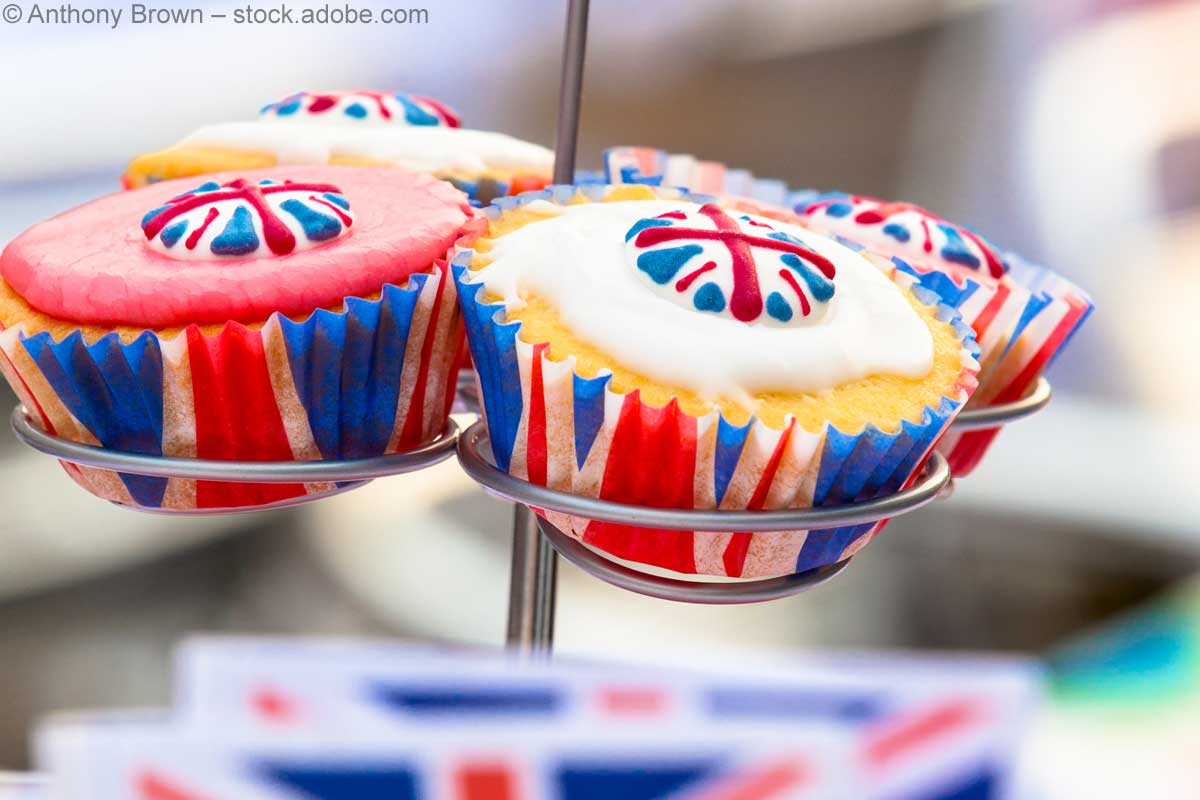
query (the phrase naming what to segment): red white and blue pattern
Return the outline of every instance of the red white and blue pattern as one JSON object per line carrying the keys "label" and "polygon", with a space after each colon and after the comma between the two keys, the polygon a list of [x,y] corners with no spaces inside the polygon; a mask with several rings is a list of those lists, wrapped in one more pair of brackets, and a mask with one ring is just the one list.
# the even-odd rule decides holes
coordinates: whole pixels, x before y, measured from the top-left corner
{"label": "red white and blue pattern", "polygon": [[731,169],[718,162],[699,160],[688,154],[672,154],[655,148],[622,146],[607,149],[604,154],[604,161],[606,182],[613,184],[638,184],[686,188],[690,191],[717,196],[753,198],[763,204],[781,210],[788,204],[786,184],[780,180],[759,178],[745,170]]}
{"label": "red white and blue pattern", "polygon": [[[481,284],[465,280],[473,251],[457,252],[452,263],[496,463],[501,469],[538,484],[593,497],[656,507],[759,509],[820,506],[870,498],[895,491],[915,474],[947,425],[973,391],[978,367],[972,333],[949,307],[938,306],[938,317],[954,325],[963,342],[963,369],[956,387],[917,423],[905,421],[896,432],[884,432],[871,425],[854,434],[829,426],[815,434],[790,421],[781,431],[756,420],[736,426],[716,412],[700,418],[685,414],[674,401],[659,409],[642,403],[638,391],[620,395],[609,388],[610,376],[583,378],[568,363],[545,357],[546,344],[527,344],[516,335],[521,324],[503,322],[502,305],[484,301]],[[680,572],[745,577],[788,574],[838,562],[855,554],[883,525],[873,524],[771,534],[651,530],[547,513],[547,518],[584,542],[618,557]],[[485,211],[492,218],[509,208],[538,200],[566,203],[579,191],[595,201],[604,198],[609,186],[561,186],[502,200]],[[660,198],[705,203],[712,199],[658,188]],[[918,286],[914,293],[922,302],[937,306],[938,297]]]}
{"label": "red white and blue pattern", "polygon": [[782,325],[818,315],[833,296],[836,271],[832,262],[806,245],[803,241],[746,215],[732,216],[715,203],[706,203],[696,212],[677,210],[637,221],[625,236],[633,267],[675,303],[700,311],[729,317],[748,324],[759,322]]}
{"label": "red white and blue pattern", "polygon": [[419,126],[460,127],[460,120],[456,113],[444,105],[430,98],[403,93],[359,90],[327,93],[298,92],[262,108],[261,116],[268,119],[388,124]]}
{"label": "red white and blue pattern", "polygon": [[[0,370],[49,432],[86,444],[151,455],[246,460],[310,460],[365,457],[406,450],[434,437],[443,429],[449,412],[462,336],[454,283],[441,265],[431,273],[411,276],[407,287],[385,286],[377,300],[348,298],[342,311],[317,310],[301,323],[275,313],[261,327],[229,323],[213,334],[194,325],[166,339],[149,330],[127,343],[114,332],[90,343],[77,331],[58,341],[45,331],[29,335],[20,327],[0,331]],[[94,494],[121,504],[152,508],[234,508],[279,502],[335,487],[327,484],[251,484],[148,477],[64,464],[71,477]]]}
{"label": "red white and blue pattern", "polygon": [[[957,236],[948,256],[939,255],[952,270],[914,258],[893,261],[894,271],[910,276],[910,280],[936,294],[974,329],[981,351],[980,387],[972,398],[973,407],[1019,400],[1077,332],[1094,308],[1090,296],[1070,281],[1048,269],[1030,264],[1011,252],[999,253],[980,236],[908,204],[889,203],[839,192],[822,194],[812,190],[781,190],[776,182],[747,178],[740,172],[700,161],[650,148],[622,148],[607,150],[604,157],[610,182],[655,185],[661,183],[693,187],[704,180],[705,191],[721,195],[723,204],[749,212],[806,224],[816,218],[823,220],[822,230],[837,223],[842,233],[838,241],[855,246],[854,227],[865,238],[881,236],[935,256],[935,239],[949,243]],[[956,477],[966,476],[979,462],[997,434],[997,430],[945,435],[937,447],[947,456]]]}
{"label": "red white and blue pattern", "polygon": [[210,181],[189,192],[177,196],[143,216],[141,226],[145,237],[157,250],[178,258],[245,258],[255,256],[280,256],[335,240],[349,231],[354,221],[348,201],[337,186],[330,184],[264,180],[257,183],[238,179],[222,184]]}
{"label": "red white and blue pattern", "polygon": [[821,216],[842,222],[833,226],[831,232],[870,244],[856,234],[855,228],[861,228],[865,232],[877,231],[899,244],[917,248],[927,256],[938,258],[945,262],[981,272],[995,279],[1002,277],[1007,270],[1002,258],[981,236],[964,227],[947,221],[913,204],[901,202],[887,202],[868,197],[837,192],[821,194],[810,202],[796,208],[797,213],[809,221]]}

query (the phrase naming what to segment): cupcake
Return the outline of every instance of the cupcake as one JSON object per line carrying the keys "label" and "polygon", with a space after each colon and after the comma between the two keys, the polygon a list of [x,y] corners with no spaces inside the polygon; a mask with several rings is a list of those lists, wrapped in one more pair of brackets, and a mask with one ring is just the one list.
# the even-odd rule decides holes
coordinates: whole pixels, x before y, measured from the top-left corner
{"label": "cupcake", "polygon": [[[1091,313],[1092,301],[1083,290],[1051,271],[1028,263],[1013,253],[1001,253],[974,230],[948,221],[912,204],[889,202],[838,192],[789,191],[781,182],[756,179],[745,171],[648,148],[621,147],[607,151],[605,161],[609,179],[616,182],[677,185],[714,193],[737,207],[777,219],[797,221],[813,231],[863,245],[893,259],[885,268],[902,273],[896,279],[913,282],[935,292],[973,328],[981,350],[979,384],[969,407],[980,407],[1016,401],[1026,394]],[[999,429],[960,434],[951,432],[938,444],[958,478],[970,473],[982,458]]]}
{"label": "cupcake", "polygon": [[128,189],[159,181],[217,172],[263,168],[289,164],[303,164],[401,166],[450,181],[477,202],[488,202],[495,197],[546,186],[552,173],[553,154],[549,149],[499,133],[462,129],[455,114],[437,101],[413,95],[367,91],[318,93],[300,92],[264,107],[255,121],[222,123],[202,127],[168,149],[141,155],[131,162],[122,181]]}
{"label": "cupcake", "polygon": [[[50,433],[87,444],[150,455],[266,461],[353,458],[402,451],[435,438],[444,428],[453,394],[451,376],[462,336],[454,286],[443,259],[473,213],[461,193],[433,177],[400,169],[294,167],[167,182],[102,198],[34,226],[11,242],[0,256],[0,367],[24,404]],[[90,492],[121,504],[152,509],[230,509],[284,502],[333,487],[323,484],[254,484],[182,480],[124,474],[67,464],[69,474]]]}
{"label": "cupcake", "polygon": [[[725,207],[709,198],[661,188],[589,186],[559,187],[503,199],[486,209],[487,225],[461,243],[452,260],[496,466],[520,478],[572,493],[627,503],[685,509],[779,509],[841,504],[897,491],[917,472],[935,441],[973,391],[977,366],[970,331],[929,291],[892,282],[872,257],[802,228]],[[845,560],[870,540],[879,524],[769,534],[651,530],[546,513],[563,531],[612,556],[681,573],[745,577],[791,574]]]}

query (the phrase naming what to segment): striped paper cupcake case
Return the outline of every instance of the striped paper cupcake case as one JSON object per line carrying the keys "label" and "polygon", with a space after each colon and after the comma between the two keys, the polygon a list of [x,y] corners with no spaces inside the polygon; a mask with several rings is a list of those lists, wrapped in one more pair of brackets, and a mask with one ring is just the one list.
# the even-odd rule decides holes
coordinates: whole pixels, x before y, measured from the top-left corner
{"label": "striped paper cupcake case", "polygon": [[[445,426],[453,396],[452,373],[463,337],[455,286],[444,263],[430,273],[413,275],[405,288],[387,285],[376,300],[348,298],[340,312],[317,310],[301,323],[275,313],[259,328],[229,322],[217,334],[207,334],[194,324],[168,340],[148,330],[129,343],[113,332],[89,344],[78,330],[57,341],[46,331],[28,335],[20,325],[0,332],[0,368],[25,405],[49,432],[85,444],[149,455],[259,461],[315,460],[366,457],[406,450],[436,437]],[[148,509],[235,509],[275,503],[334,488],[333,484],[266,484],[205,481],[142,476],[64,463],[69,475],[91,493],[119,504]]]}
{"label": "striped paper cupcake case", "polygon": [[[898,268],[926,288],[938,294],[942,302],[958,310],[964,322],[974,328],[981,351],[980,385],[971,400],[970,407],[981,407],[1011,402],[1024,396],[1071,339],[1094,309],[1090,296],[1079,287],[1046,268],[1033,265],[1011,252],[1001,256],[1008,269],[1004,279],[993,285],[965,277],[956,279],[945,273],[916,267],[897,260]],[[781,181],[757,178],[745,170],[732,169],[723,164],[644,147],[616,147],[605,151],[606,178],[613,183],[679,186],[720,196],[721,201],[749,212],[803,224],[794,213],[825,196],[812,189],[793,190]],[[980,462],[1000,429],[991,429],[958,434],[950,431],[937,446],[948,459],[955,477],[967,476]]]}
{"label": "striped paper cupcake case", "polygon": [[[519,339],[520,322],[506,323],[503,305],[484,300],[481,283],[470,283],[468,267],[474,252],[465,247],[454,255],[452,264],[496,465],[516,477],[566,492],[620,502],[681,509],[779,509],[835,505],[891,494],[913,479],[936,441],[974,389],[977,364],[972,333],[949,307],[919,285],[914,291],[922,302],[937,306],[938,317],[952,323],[963,342],[963,367],[954,389],[917,422],[905,421],[895,433],[868,426],[861,433],[846,433],[829,426],[814,434],[791,422],[781,431],[756,420],[735,426],[716,411],[700,418],[681,411],[674,401],[659,409],[641,402],[638,391],[622,394],[611,390],[609,376],[586,378],[574,372],[572,359],[551,360],[544,345]],[[884,522],[808,531],[730,533],[662,530],[607,523],[550,512],[539,512],[559,528],[590,546],[622,559],[680,572],[746,578],[790,574],[842,561],[858,551],[883,527]],[[536,200],[566,201],[577,189],[598,200],[609,187],[557,187],[504,201],[485,210],[493,218],[504,209]],[[662,196],[703,202],[711,198],[661,190]]]}

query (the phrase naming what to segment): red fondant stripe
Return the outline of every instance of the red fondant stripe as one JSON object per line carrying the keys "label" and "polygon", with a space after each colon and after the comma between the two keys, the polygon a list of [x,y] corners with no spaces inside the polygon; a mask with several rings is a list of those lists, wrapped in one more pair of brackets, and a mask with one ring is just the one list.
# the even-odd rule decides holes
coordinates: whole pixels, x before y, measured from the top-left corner
{"label": "red fondant stripe", "polygon": [[[206,338],[196,325],[186,330],[194,398],[197,458],[259,460],[289,460],[293,457],[271,384],[260,331],[229,323],[215,338]],[[198,481],[196,489],[196,507],[217,508],[268,503],[305,494],[301,484],[244,484]]]}
{"label": "red fondant stripe", "polygon": [[[746,510],[761,510],[768,495],[779,465],[788,445],[795,423],[794,419],[789,421],[787,428],[783,431],[770,458],[765,466],[762,474]],[[753,534],[748,532],[737,532],[732,535],[723,554],[723,561],[727,576],[741,577]]]}
{"label": "red fondant stripe", "polygon": [[527,432],[526,456],[529,482],[539,485],[546,485],[547,475],[548,446],[546,428],[546,413],[542,367],[542,358],[547,346],[546,342],[534,345],[532,361]]}

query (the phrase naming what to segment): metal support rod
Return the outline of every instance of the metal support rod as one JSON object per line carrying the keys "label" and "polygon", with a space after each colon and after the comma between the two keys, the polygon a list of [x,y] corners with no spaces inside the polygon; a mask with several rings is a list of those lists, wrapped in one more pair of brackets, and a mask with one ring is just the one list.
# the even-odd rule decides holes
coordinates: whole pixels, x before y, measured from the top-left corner
{"label": "metal support rod", "polygon": [[523,656],[532,657],[547,657],[552,650],[555,616],[557,559],[552,545],[540,532],[536,522],[536,515],[526,506],[518,504],[514,506],[512,553],[507,641],[509,648]]}
{"label": "metal support rod", "polygon": [[568,10],[562,62],[562,73],[556,131],[553,179],[556,184],[574,184],[577,144],[589,7],[589,0],[570,0]]}
{"label": "metal support rod", "polygon": [[[548,656],[552,648],[556,601],[557,557],[554,549],[538,528],[535,515],[525,506],[516,504],[514,512],[509,613],[507,640],[510,649],[527,656]],[[556,184],[572,184],[574,180],[589,6],[589,0],[570,0],[567,14],[556,132],[553,179]]]}

